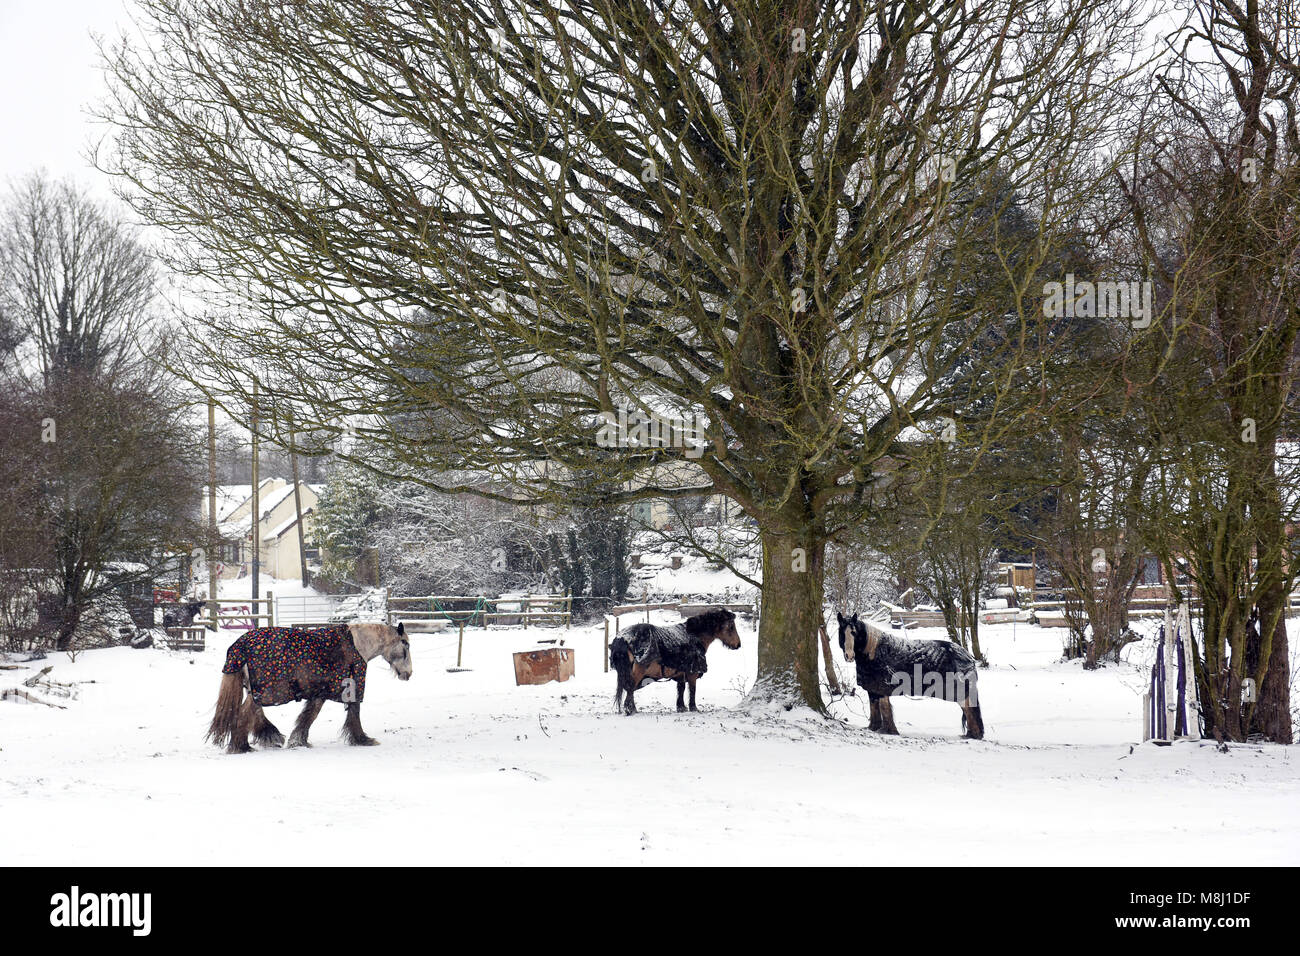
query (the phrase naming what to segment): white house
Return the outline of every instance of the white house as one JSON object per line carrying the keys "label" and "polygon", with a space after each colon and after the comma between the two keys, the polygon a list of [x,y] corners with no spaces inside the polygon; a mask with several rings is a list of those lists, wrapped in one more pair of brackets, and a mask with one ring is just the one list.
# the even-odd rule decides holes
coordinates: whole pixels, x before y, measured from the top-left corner
{"label": "white house", "polygon": [[[299,553],[298,520],[293,484],[281,478],[266,478],[259,483],[259,493],[260,573],[282,580],[301,580],[301,563]],[[223,579],[239,578],[252,574],[252,485],[218,485],[216,514],[219,534],[223,542],[218,552],[218,576]],[[298,485],[308,566],[319,564],[319,552],[314,539],[313,514],[323,486],[299,481]],[[201,509],[204,522],[208,520],[208,496],[205,488]]]}

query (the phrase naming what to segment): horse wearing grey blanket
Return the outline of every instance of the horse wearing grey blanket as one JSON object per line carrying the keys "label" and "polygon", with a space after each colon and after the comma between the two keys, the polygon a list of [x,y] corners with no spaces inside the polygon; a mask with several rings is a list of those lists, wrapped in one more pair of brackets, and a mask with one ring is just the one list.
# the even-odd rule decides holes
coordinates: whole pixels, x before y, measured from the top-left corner
{"label": "horse wearing grey blanket", "polygon": [[696,682],[707,670],[706,652],[713,640],[718,639],[728,648],[737,649],[741,645],[733,613],[722,608],[715,608],[686,619],[682,624],[662,628],[645,622],[625,629],[610,643],[610,662],[617,674],[615,705],[629,715],[636,713],[634,692],[657,680],[675,680],[678,686],[677,711],[685,711],[684,692],[688,684],[690,689],[690,711],[696,711]]}
{"label": "horse wearing grey blanket", "polygon": [[966,651],[950,641],[921,641],[894,635],[861,621],[856,613],[849,618],[837,613],[839,625],[839,642],[846,660],[855,663],[857,684],[869,694],[871,713],[869,729],[896,736],[899,732],[892,716],[891,698],[895,696],[933,697],[957,703],[962,708],[965,737],[983,739],[984,727],[977,694],[978,669],[975,659]]}

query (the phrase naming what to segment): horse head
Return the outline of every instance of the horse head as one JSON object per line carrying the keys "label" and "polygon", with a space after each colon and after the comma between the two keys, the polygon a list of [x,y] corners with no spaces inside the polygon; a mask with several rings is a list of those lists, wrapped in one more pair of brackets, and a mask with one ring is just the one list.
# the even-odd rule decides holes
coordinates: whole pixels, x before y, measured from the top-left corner
{"label": "horse head", "polygon": [[[879,640],[878,635],[869,629],[865,622],[861,621],[857,613],[847,618],[837,611],[837,616],[839,627],[838,640],[846,661],[853,662],[858,655],[865,654],[868,659],[874,659]],[[852,634],[852,640],[846,640],[846,634]]]}
{"label": "horse head", "polygon": [[358,652],[368,660],[376,656],[383,656],[399,679],[408,681],[412,675],[413,667],[408,641],[403,622],[395,628],[385,623],[358,623],[349,625],[349,629]]}
{"label": "horse head", "polygon": [[737,649],[742,645],[735,623],[735,614],[719,606],[707,611],[688,619],[685,623],[689,632],[707,640],[718,639],[729,649]]}

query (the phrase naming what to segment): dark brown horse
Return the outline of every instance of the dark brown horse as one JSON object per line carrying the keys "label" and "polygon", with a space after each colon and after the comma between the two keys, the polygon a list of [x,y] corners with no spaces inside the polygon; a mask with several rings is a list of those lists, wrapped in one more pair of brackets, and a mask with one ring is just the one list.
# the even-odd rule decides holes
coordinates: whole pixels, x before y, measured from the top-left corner
{"label": "dark brown horse", "polygon": [[364,692],[367,661],[382,655],[402,681],[409,679],[413,670],[403,624],[395,628],[383,623],[355,623],[317,629],[283,628],[260,628],[244,633],[228,650],[214,716],[206,737],[233,753],[249,752],[249,734],[263,746],[278,747],[285,743],[282,733],[266,718],[263,708],[301,699],[306,702],[288,742],[289,747],[308,746],[307,735],[326,699],[344,703],[348,711],[343,732],[351,745],[374,745],[379,742],[365,734],[358,717]]}
{"label": "dark brown horse", "polygon": [[846,661],[855,663],[857,684],[869,693],[870,705],[870,730],[893,735],[899,734],[892,712],[892,698],[898,696],[933,697],[957,703],[962,708],[964,736],[980,740],[984,734],[984,724],[978,701],[978,671],[976,661],[967,651],[947,640],[931,641],[915,640],[891,634],[861,620],[856,613],[847,618],[837,613],[840,644]]}
{"label": "dark brown horse", "polygon": [[610,663],[617,672],[616,709],[622,707],[627,715],[635,714],[634,692],[654,681],[674,679],[677,683],[677,711],[685,711],[684,692],[688,684],[690,689],[689,711],[696,711],[696,682],[707,670],[706,651],[713,640],[718,639],[728,648],[737,649],[741,645],[733,613],[721,607],[688,618],[680,625],[661,627],[643,623],[624,629],[610,645]]}

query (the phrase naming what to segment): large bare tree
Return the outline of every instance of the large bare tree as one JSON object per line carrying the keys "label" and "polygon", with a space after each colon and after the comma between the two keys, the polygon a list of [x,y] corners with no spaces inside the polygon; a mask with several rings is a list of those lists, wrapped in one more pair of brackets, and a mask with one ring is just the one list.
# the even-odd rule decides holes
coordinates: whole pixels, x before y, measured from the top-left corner
{"label": "large bare tree", "polygon": [[[1277,742],[1291,743],[1286,611],[1300,556],[1288,530],[1300,515],[1294,490],[1300,463],[1286,448],[1297,438],[1297,335],[1300,331],[1300,18],[1294,2],[1204,0],[1186,5],[1187,21],[1170,39],[1170,62],[1156,77],[1143,145],[1123,181],[1135,216],[1136,236],[1154,274],[1169,291],[1166,354],[1158,382],[1166,400],[1153,411],[1157,426],[1171,438],[1172,457],[1159,473],[1158,499],[1168,520],[1161,544],[1168,563],[1184,555],[1203,605],[1204,626],[1197,674],[1209,731],[1234,740],[1256,731]],[[1243,704],[1243,686],[1249,678],[1260,693]]]}
{"label": "large bare tree", "polygon": [[[13,613],[0,615],[9,640],[49,640],[57,649],[74,650],[87,611],[125,583],[145,583],[202,539],[190,517],[200,494],[187,406],[173,379],[160,375],[154,361],[163,357],[169,340],[159,316],[155,261],[122,217],[71,184],[35,175],[21,182],[0,208],[0,312],[8,334],[0,349],[6,372],[5,413],[0,419],[0,480],[8,491],[0,564]],[[26,613],[37,605],[39,617]]]}
{"label": "large bare tree", "polygon": [[132,230],[121,218],[70,182],[54,182],[42,174],[33,174],[19,183],[0,208],[0,316],[7,316],[16,345],[27,345],[26,359],[38,367],[45,383],[70,372],[116,375],[158,344],[146,337],[159,331],[151,322],[157,289],[154,260]]}
{"label": "large bare tree", "polygon": [[[301,450],[320,450],[347,421],[358,427],[351,457],[437,486],[525,500],[572,497],[574,474],[593,475],[617,488],[610,501],[723,493],[757,521],[761,533],[763,605],[755,697],[820,707],[816,646],[826,542],[861,517],[877,468],[909,427],[951,429],[976,452],[1005,421],[967,428],[956,411],[975,386],[996,397],[1034,384],[1029,360],[1041,315],[1031,277],[1052,253],[1054,229],[1008,271],[1015,311],[936,288],[936,264],[962,272],[965,230],[978,204],[951,198],[1014,189],[1046,224],[1075,217],[1108,159],[1124,55],[1138,39],[1132,6],[1120,0],[880,0],[661,0],[413,0],[384,4],[352,0],[141,0],[141,24],[150,38],[108,50],[117,148],[105,159],[142,215],[177,236],[176,265],[208,287],[275,304],[255,322],[215,309],[197,368],[207,389],[237,414],[259,393],[295,426]],[[698,441],[597,442],[622,405],[702,425]],[[961,359],[995,327],[1000,340],[999,374],[971,377]],[[447,473],[480,475],[469,483],[439,479]]]}

